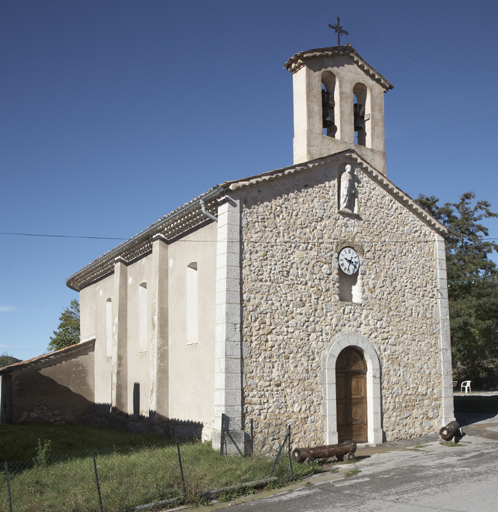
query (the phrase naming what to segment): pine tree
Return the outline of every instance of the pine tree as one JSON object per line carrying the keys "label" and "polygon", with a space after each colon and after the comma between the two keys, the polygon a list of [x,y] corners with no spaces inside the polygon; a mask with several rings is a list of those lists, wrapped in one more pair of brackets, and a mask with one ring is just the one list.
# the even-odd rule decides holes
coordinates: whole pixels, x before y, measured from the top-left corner
{"label": "pine tree", "polygon": [[498,269],[496,263],[489,258],[494,252],[498,252],[498,244],[487,238],[489,229],[480,222],[484,219],[498,217],[498,215],[490,210],[490,204],[486,201],[475,201],[475,193],[467,192],[460,197],[459,203],[446,203],[442,206],[438,205],[439,199],[420,195],[416,202],[447,227],[446,251],[453,367],[456,379],[470,379],[482,384],[492,385],[491,379],[496,375],[498,367]]}
{"label": "pine tree", "polygon": [[57,330],[53,332],[54,336],[50,338],[50,342],[48,348],[49,351],[53,351],[62,348],[79,343],[80,339],[80,310],[78,301],[74,298],[67,309],[66,307],[59,318],[60,323]]}

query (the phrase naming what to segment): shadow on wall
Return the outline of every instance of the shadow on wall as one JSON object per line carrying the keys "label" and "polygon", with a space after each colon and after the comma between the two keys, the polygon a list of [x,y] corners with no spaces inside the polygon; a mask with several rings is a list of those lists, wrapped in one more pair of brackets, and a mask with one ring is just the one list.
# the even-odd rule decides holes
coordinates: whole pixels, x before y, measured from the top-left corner
{"label": "shadow on wall", "polygon": [[127,430],[138,433],[147,432],[154,432],[185,440],[202,439],[203,423],[194,421],[169,418],[160,414],[155,411],[150,410],[148,416],[143,414],[128,414],[118,409],[114,408],[108,403],[100,403],[94,405],[94,414],[87,421],[94,425]]}
{"label": "shadow on wall", "polygon": [[[139,414],[140,407],[139,398],[140,388],[138,383],[135,384],[133,394],[133,414],[128,414],[113,407],[108,403],[95,404],[92,400],[49,377],[45,375],[39,370],[30,370],[2,376],[2,423],[47,422],[58,425],[69,423],[81,423],[130,430],[136,432],[147,432],[151,431],[183,439],[201,439],[202,435],[203,424],[199,422],[168,418],[154,411],[149,411],[148,415]],[[75,385],[79,381],[75,378]],[[89,391],[84,389],[85,394]]]}
{"label": "shadow on wall", "polygon": [[[28,369],[8,375],[2,375],[2,423],[39,422],[47,422],[58,424],[82,422],[87,416],[92,414],[94,406],[89,390],[85,389],[83,393],[79,393],[43,374],[41,370]],[[75,379],[76,388],[79,380]]]}

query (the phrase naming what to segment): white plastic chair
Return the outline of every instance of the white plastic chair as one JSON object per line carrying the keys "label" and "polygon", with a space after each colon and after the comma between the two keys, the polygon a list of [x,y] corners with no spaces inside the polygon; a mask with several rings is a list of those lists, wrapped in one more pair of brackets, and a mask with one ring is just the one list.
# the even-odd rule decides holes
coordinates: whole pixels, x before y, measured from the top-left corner
{"label": "white plastic chair", "polygon": [[467,381],[463,381],[461,384],[461,392],[465,391],[465,393],[471,392],[471,381],[469,380]]}

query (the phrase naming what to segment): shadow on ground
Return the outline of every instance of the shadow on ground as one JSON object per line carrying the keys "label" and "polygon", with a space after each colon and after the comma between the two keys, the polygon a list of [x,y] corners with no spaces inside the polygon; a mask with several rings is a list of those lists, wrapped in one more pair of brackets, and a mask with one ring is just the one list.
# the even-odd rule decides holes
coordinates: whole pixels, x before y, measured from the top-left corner
{"label": "shadow on ground", "polygon": [[498,415],[498,394],[466,394],[462,395],[454,395],[454,406],[456,419],[461,426],[466,426],[474,423],[492,418]]}

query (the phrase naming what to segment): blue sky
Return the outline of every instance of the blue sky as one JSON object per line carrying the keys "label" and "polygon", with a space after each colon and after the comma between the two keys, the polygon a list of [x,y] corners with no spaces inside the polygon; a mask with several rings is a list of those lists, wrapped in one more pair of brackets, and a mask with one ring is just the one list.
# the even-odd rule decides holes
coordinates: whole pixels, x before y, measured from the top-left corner
{"label": "blue sky", "polygon": [[[292,76],[282,65],[299,50],[336,45],[336,35],[327,27],[339,17],[348,34],[341,42],[351,43],[363,58],[395,86],[385,96],[387,170],[389,179],[414,198],[420,193],[437,196],[443,201],[456,201],[463,192],[471,190],[498,210],[497,170],[493,158],[497,137],[498,109],[496,52],[498,48],[498,3],[488,0],[355,1],[313,0],[181,0],[1,0],[0,11],[0,232],[129,238],[170,211],[219,183],[292,164]],[[0,235],[0,350],[24,360],[46,352],[52,330],[57,329],[59,314],[77,294],[64,286],[67,277],[119,243],[115,240]],[[489,220],[490,237],[498,238],[498,220]]]}

